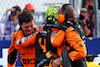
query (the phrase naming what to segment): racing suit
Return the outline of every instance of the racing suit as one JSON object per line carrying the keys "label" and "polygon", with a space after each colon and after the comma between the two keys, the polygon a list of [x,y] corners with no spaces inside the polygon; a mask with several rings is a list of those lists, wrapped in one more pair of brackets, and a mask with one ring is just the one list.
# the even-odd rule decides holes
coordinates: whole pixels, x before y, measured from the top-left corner
{"label": "racing suit", "polygon": [[[74,48],[73,49],[73,51],[70,51],[69,55],[72,61],[78,60],[82,58],[86,57],[86,48],[84,43],[83,40],[82,40],[77,32],[75,32],[73,27],[70,27],[66,29],[65,34],[65,38],[63,42],[62,41],[62,45],[59,43],[58,38],[60,41],[61,35],[62,34],[63,35],[61,32],[59,35],[60,30],[53,38],[53,35],[51,35],[51,39],[54,41],[51,41],[51,42],[54,47],[58,47],[57,50],[57,52],[58,56],[62,56],[61,53],[62,55],[62,51],[65,47],[67,50],[71,50],[70,47]],[[68,44],[67,45],[67,43],[68,43]]]}
{"label": "racing suit", "polygon": [[30,36],[25,37],[23,32],[24,31],[20,30],[18,32],[17,31],[15,35],[15,32],[12,37],[12,42],[10,47],[8,51],[8,67],[12,67],[15,66],[14,61],[15,63],[17,52],[18,50],[20,54],[21,59],[20,57],[20,59],[22,64],[22,66],[27,67],[35,67],[35,44],[34,46],[35,42],[35,39],[38,32],[37,33],[38,29],[36,27],[35,30],[34,29],[33,34],[29,35]]}
{"label": "racing suit", "polygon": [[[37,41],[36,46],[36,64],[37,64],[44,59],[45,54],[50,50],[51,51],[60,57],[62,56],[62,51],[65,47],[68,51],[69,49],[69,56],[72,61],[75,61],[86,57],[86,48],[84,42],[81,38],[79,34],[75,31],[74,32],[74,28],[72,27],[67,28],[65,31],[60,30],[56,28],[52,28],[51,34],[49,36],[47,33],[47,37],[42,36],[38,34],[36,38],[36,43]],[[50,36],[50,42],[48,39]],[[43,35],[45,35],[44,33]]]}

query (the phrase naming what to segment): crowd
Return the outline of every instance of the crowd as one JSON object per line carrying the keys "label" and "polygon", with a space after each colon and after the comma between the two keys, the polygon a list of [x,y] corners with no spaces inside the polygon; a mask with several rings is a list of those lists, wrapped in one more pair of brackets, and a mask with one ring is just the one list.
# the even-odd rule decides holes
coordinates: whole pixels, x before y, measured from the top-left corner
{"label": "crowd", "polygon": [[[9,49],[8,52],[7,60],[8,64],[8,67],[12,67],[16,65],[15,64],[17,57],[17,50],[20,54],[21,59],[20,59],[22,66],[27,67],[39,67],[46,66],[59,67],[57,66],[64,67],[87,67],[86,63],[86,59],[87,51],[85,45],[85,36],[88,37],[93,37],[94,35],[94,6],[92,2],[87,1],[86,4],[86,6],[80,10],[80,13],[78,19],[78,23],[74,20],[76,17],[76,13],[72,5],[70,4],[64,4],[60,6],[55,6],[53,5],[48,8],[45,14],[46,23],[44,25],[40,25],[39,28],[36,28],[36,23],[34,20],[33,14],[35,11],[35,9],[33,5],[31,4],[26,4],[25,8],[22,11],[21,8],[19,6],[15,6],[6,10],[6,13],[4,13],[2,18],[0,21],[0,23],[5,23],[4,30],[4,32],[0,34],[5,35],[13,35],[10,37],[1,37],[1,40],[11,40],[11,44]],[[10,10],[11,14],[9,16],[8,13]],[[1,33],[1,29],[0,31]]]}
{"label": "crowd", "polygon": [[[21,6],[16,6],[18,5],[14,6],[11,8],[7,9],[5,13],[3,15],[0,21],[0,28],[1,26],[0,31],[0,40],[11,40],[11,36],[13,32],[18,31],[18,30],[20,26],[19,25],[18,14],[22,11],[20,7]],[[94,25],[95,27],[94,23],[95,25],[94,20],[95,22],[94,17],[94,5],[93,0],[86,0],[86,5],[83,5],[85,6],[81,9],[79,10],[78,8],[78,18],[79,24],[83,27],[85,34],[86,37],[94,37],[95,35],[95,30]],[[24,6],[26,7],[22,9],[25,10],[29,10],[33,13],[31,14],[34,14],[35,10],[34,6],[31,4],[29,3]],[[34,20],[34,24],[36,28],[36,23]],[[8,14],[9,11],[11,14]]]}
{"label": "crowd", "polygon": [[[22,10],[21,9],[20,6],[16,5],[17,6],[13,6],[12,8],[7,9],[5,13],[3,15],[0,21],[0,25],[1,23],[0,28],[0,35],[1,33],[0,39],[3,40],[11,40],[12,36],[11,38],[12,33],[13,33],[19,30],[20,26],[19,23],[18,16]],[[27,4],[26,4],[24,9],[23,10],[28,10],[32,12],[33,14],[35,10],[35,9],[33,5],[29,3]],[[10,12],[10,14],[7,13]],[[35,25],[35,22],[34,23]]]}

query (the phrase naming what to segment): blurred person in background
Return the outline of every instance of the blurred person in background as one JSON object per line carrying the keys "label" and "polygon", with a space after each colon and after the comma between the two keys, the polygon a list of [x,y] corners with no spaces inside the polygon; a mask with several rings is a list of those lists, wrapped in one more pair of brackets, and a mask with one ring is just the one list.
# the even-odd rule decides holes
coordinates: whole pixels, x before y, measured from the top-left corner
{"label": "blurred person in background", "polygon": [[[84,6],[88,11],[88,16],[94,27],[95,25],[95,20],[94,13],[95,15],[94,10],[95,12],[94,6],[95,8],[94,1],[96,0],[86,0],[86,5]],[[100,0],[98,0],[98,13],[99,19],[100,17]],[[99,23],[98,21],[99,25],[100,26],[100,19],[99,20],[98,18]],[[99,31],[100,33],[100,29],[99,27]],[[94,29],[94,31],[95,31],[95,30]],[[94,33],[94,35],[95,35],[95,34]]]}
{"label": "blurred person in background", "polygon": [[32,4],[28,3],[29,4],[26,4],[24,9],[25,11],[25,9],[31,11],[34,15],[35,10],[34,6]]}
{"label": "blurred person in background", "polygon": [[[6,13],[4,13],[0,22],[1,23],[5,23],[4,30],[4,34],[3,35],[11,35],[13,32],[18,31],[19,27],[20,27],[18,23],[19,23],[18,19],[18,15],[21,11],[21,8],[20,7],[16,5],[17,6],[13,6],[12,8],[6,10]],[[3,37],[0,39],[5,40],[11,40],[11,37],[10,36],[8,37]],[[7,13],[10,12],[10,14]]]}
{"label": "blurred person in background", "polygon": [[[32,12],[33,15],[35,11],[34,5],[30,4],[32,3],[27,3],[29,4],[26,4],[24,10],[28,10]],[[34,27],[36,27],[36,23],[34,21]]]}
{"label": "blurred person in background", "polygon": [[87,0],[86,3],[87,4],[83,7],[86,8],[88,11],[88,16],[94,27],[94,5],[93,0]]}
{"label": "blurred person in background", "polygon": [[86,37],[93,37],[93,34],[94,26],[88,16],[88,12],[86,8],[82,8],[78,19],[80,25],[83,27],[85,34]]}

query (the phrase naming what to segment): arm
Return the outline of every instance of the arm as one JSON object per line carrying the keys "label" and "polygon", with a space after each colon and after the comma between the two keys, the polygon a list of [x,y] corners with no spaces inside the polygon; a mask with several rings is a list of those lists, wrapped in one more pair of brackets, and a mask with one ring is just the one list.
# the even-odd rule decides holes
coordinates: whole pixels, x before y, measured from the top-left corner
{"label": "arm", "polygon": [[16,9],[12,8],[11,9],[7,9],[5,15],[4,13],[0,22],[3,23],[7,23],[7,22],[9,18],[8,12],[10,11],[14,11]]}
{"label": "arm", "polygon": [[74,47],[72,48],[76,50],[70,52],[69,55],[72,60],[73,61],[78,60],[82,58],[86,57],[86,53],[87,53],[85,45],[83,42],[84,41],[80,38],[79,34],[78,34],[74,31],[70,31],[67,35],[66,33],[67,40],[71,47]]}
{"label": "arm", "polygon": [[84,27],[83,25],[84,33],[85,31],[85,36],[89,36],[91,33],[91,32],[88,28],[86,24]]}
{"label": "arm", "polygon": [[[53,36],[51,33],[50,40],[51,38],[51,43],[53,46],[54,47],[58,47],[63,43],[65,36],[65,32],[61,30],[57,31],[57,33]],[[54,60],[53,59],[52,66],[55,67],[56,67],[63,63],[60,58],[62,57],[58,58]],[[55,32],[54,30],[52,33]]]}
{"label": "arm", "polygon": [[7,67],[15,67],[15,63],[17,59],[17,51],[14,47],[14,43],[15,45],[14,40],[16,33],[13,33],[12,38],[11,44],[9,49],[8,52],[8,56],[7,60],[8,64],[7,62]]}
{"label": "arm", "polygon": [[[53,46],[54,47],[59,47],[62,43],[65,37],[65,32],[61,30],[58,31],[57,30],[55,34],[54,32],[56,31],[53,31],[50,37],[51,41],[51,43]],[[54,34],[53,35],[53,33],[54,33]]]}
{"label": "arm", "polygon": [[90,29],[88,29],[88,27],[86,23],[86,21],[87,19],[82,20],[78,19],[80,23],[81,23],[85,33],[85,36],[89,36],[91,33]]}
{"label": "arm", "polygon": [[16,38],[16,45],[22,47],[33,46],[31,45],[35,44],[35,40],[37,33],[37,31],[34,33],[26,37],[25,38],[22,30],[19,30]]}

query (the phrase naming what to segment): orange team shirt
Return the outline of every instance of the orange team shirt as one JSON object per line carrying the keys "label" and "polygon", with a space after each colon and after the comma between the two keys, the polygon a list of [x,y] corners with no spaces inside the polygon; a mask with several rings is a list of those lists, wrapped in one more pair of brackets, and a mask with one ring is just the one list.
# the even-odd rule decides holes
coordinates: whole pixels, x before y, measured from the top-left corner
{"label": "orange team shirt", "polygon": [[[38,32],[37,31],[39,30],[36,29],[35,33],[32,34],[27,37],[24,37],[23,31],[21,30],[19,30],[16,36],[16,43],[14,44],[13,45],[16,50],[19,51],[20,55],[21,59],[20,57],[21,62],[24,67],[35,67],[35,44],[34,46],[35,42],[35,39]],[[10,48],[9,47],[9,49],[10,49]]]}
{"label": "orange team shirt", "polygon": [[59,47],[57,49],[57,53],[60,58],[62,55],[62,51],[65,47],[67,50],[70,50],[70,47],[68,46],[66,47],[65,43],[66,39],[67,41],[70,45],[72,47],[77,51],[71,51],[69,54],[69,55],[72,60],[73,61],[78,60],[82,58],[86,57],[86,52],[87,54],[85,45],[83,41],[80,37],[79,34],[74,31],[73,32],[74,28],[70,27],[68,28],[67,28],[65,32],[60,30],[61,31],[57,31],[59,32],[54,36],[51,35],[50,39],[51,37],[51,42],[54,47]]}

